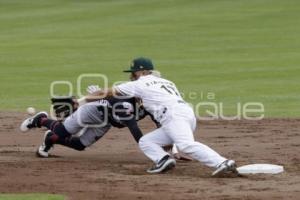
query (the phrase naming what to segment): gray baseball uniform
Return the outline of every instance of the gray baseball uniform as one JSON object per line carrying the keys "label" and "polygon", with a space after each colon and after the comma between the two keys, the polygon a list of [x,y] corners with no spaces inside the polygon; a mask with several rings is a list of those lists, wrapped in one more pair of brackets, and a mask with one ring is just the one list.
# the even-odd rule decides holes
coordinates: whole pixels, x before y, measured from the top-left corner
{"label": "gray baseball uniform", "polygon": [[68,117],[66,119],[63,123],[66,129],[70,134],[74,135],[79,134],[80,142],[87,147],[94,143],[102,137],[111,127],[110,123],[108,123],[108,115],[103,112],[107,112],[109,102],[106,100],[101,100],[89,103],[88,103],[79,107],[78,110]]}

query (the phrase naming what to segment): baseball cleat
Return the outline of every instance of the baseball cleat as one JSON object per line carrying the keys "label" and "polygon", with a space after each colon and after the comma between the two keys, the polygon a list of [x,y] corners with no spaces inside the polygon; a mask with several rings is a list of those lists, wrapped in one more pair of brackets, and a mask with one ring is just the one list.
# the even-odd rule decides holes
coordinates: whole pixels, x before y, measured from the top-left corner
{"label": "baseball cleat", "polygon": [[238,172],[236,168],[236,164],[234,160],[224,160],[226,161],[222,162],[212,174],[212,176],[217,176],[223,174],[225,174],[229,172],[236,174],[238,174]]}
{"label": "baseball cleat", "polygon": [[172,158],[168,155],[167,155],[161,159],[156,165],[151,168],[147,170],[147,172],[152,174],[157,173],[165,172],[170,170],[175,167],[176,163],[176,160]]}
{"label": "baseball cleat", "polygon": [[49,154],[46,150],[45,152],[45,146],[41,145],[38,149],[36,153],[37,157],[46,158],[50,157],[49,156]]}
{"label": "baseball cleat", "polygon": [[54,146],[52,145],[47,145],[46,142],[47,144],[46,140],[54,134],[49,130],[45,132],[43,144],[38,148],[36,154],[38,157],[47,158],[49,157],[49,150]]}
{"label": "baseball cleat", "polygon": [[24,120],[21,125],[20,128],[20,129],[22,132],[26,132],[31,129],[34,128],[39,127],[40,129],[40,125],[38,124],[40,120],[40,119],[45,117],[46,119],[48,116],[49,115],[45,112],[44,111],[40,112],[33,116]]}

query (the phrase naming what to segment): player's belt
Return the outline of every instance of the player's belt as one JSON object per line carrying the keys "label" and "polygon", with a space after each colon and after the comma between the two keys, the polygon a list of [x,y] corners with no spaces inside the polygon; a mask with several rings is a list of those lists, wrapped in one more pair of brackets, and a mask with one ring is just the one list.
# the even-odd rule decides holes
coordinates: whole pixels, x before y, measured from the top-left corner
{"label": "player's belt", "polygon": [[177,103],[181,103],[185,104],[186,102],[182,100],[178,100]]}

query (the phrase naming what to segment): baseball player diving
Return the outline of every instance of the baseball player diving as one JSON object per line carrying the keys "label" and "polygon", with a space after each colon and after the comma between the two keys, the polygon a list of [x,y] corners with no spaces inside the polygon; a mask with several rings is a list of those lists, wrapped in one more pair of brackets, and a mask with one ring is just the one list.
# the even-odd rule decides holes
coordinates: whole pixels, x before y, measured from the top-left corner
{"label": "baseball player diving", "polygon": [[196,127],[196,118],[193,110],[182,98],[175,84],[171,81],[152,75],[154,68],[152,61],[147,58],[141,57],[133,60],[129,70],[123,71],[131,74],[131,81],[113,87],[100,90],[84,97],[84,101],[91,102],[113,96],[117,97],[120,96],[135,97],[141,99],[144,109],[151,114],[155,120],[161,124],[159,128],[141,137],[138,143],[140,148],[148,158],[149,158],[156,164],[146,172],[150,173],[160,173],[172,169],[176,164],[176,160],[170,156],[170,154],[163,149],[163,146],[169,145],[174,143],[180,151],[210,167],[215,168],[215,171],[211,174],[214,176],[226,173],[237,173],[235,161],[225,158],[206,145],[199,142],[195,141],[193,133]]}
{"label": "baseball player diving", "polygon": [[[119,128],[128,127],[136,142],[142,137],[142,133],[138,126],[136,121],[144,118],[148,114],[139,104],[135,98],[118,99],[111,96],[110,98],[102,99],[79,106],[77,110],[67,117],[63,122],[49,118],[47,112],[41,112],[32,117],[25,119],[20,127],[21,131],[25,132],[33,128],[38,128],[45,127],[48,129],[45,133],[43,144],[37,149],[37,156],[47,158],[49,155],[49,151],[53,146],[55,144],[59,144],[80,151],[93,144],[108,132],[112,126]],[[73,101],[68,99],[67,102],[71,102],[72,106],[76,109],[76,105]],[[158,127],[160,125],[154,121]],[[95,92],[95,85],[90,87],[94,87]]]}

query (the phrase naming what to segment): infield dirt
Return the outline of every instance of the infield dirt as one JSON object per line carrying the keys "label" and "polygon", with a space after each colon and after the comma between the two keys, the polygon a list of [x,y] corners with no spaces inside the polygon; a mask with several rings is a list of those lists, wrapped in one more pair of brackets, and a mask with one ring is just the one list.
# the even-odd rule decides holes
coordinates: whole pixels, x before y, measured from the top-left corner
{"label": "infield dirt", "polygon": [[[148,175],[145,171],[152,164],[139,149],[127,129],[113,129],[109,132],[97,143],[83,152],[74,151],[57,145],[52,152],[52,157],[45,159],[35,157],[35,151],[41,142],[43,135],[43,130],[35,130],[24,134],[18,130],[20,122],[28,115],[23,113],[11,112],[0,112],[0,193],[53,193],[64,194],[69,199],[75,200],[88,199],[131,199],[171,199],[251,199],[299,199],[300,193],[300,157],[299,153],[300,141],[300,119],[267,119],[259,121],[212,121],[198,122],[198,127],[195,135],[196,139],[210,146],[223,155],[236,160],[238,165],[258,163],[269,163],[283,165],[285,169],[284,173],[276,175],[252,175],[234,178],[214,178],[210,176],[212,170],[195,161],[189,162],[178,162],[176,168],[169,173],[158,175]],[[144,133],[153,129],[154,124],[147,119],[139,123]]]}

